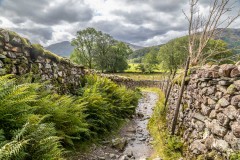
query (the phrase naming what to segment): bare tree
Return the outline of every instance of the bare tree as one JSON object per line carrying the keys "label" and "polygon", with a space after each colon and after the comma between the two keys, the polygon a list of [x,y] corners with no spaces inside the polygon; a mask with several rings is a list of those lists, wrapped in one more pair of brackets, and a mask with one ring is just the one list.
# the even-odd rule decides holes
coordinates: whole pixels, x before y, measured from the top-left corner
{"label": "bare tree", "polygon": [[[186,17],[188,21],[189,25],[188,33],[189,37],[188,47],[189,57],[186,64],[185,70],[185,74],[182,80],[181,89],[179,93],[179,96],[176,108],[175,109],[174,117],[172,125],[172,129],[171,133],[174,134],[176,127],[179,111],[180,106],[184,89],[185,78],[186,78],[190,63],[193,67],[194,66],[200,63],[201,60],[204,60],[203,55],[203,50],[207,45],[210,39],[213,39],[223,31],[223,29],[227,28],[240,16],[240,12],[233,16],[229,16],[229,13],[233,11],[235,3],[230,0],[212,0],[212,3],[210,4],[209,11],[207,15],[205,15],[200,11],[199,6],[199,0],[189,0],[190,8],[190,14],[183,12]],[[214,52],[209,54],[215,54]]]}

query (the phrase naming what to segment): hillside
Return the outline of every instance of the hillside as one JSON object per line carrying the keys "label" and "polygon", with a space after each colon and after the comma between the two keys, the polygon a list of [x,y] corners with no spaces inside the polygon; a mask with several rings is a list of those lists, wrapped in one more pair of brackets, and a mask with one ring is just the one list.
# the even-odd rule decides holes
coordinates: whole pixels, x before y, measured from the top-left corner
{"label": "hillside", "polygon": [[[218,35],[220,36],[216,38],[219,38],[223,40],[228,43],[230,48],[235,48],[238,46],[240,46],[240,29],[234,29],[228,28],[230,29],[224,29],[221,35]],[[70,43],[69,41],[64,41],[63,42],[55,43],[45,48],[50,51],[64,57],[69,57],[74,48]],[[143,47],[135,45],[125,42],[130,48],[134,51],[132,55],[130,55],[129,59],[133,59],[138,58],[143,56],[147,53],[152,49],[157,50],[159,50],[162,45],[153,46],[149,47]]]}
{"label": "hillside", "polygon": [[125,42],[124,43],[126,44],[134,51],[144,48],[145,47],[135,45]]}
{"label": "hillside", "polygon": [[[217,39],[219,39],[219,38],[224,41],[229,45],[229,48],[235,48],[233,49],[239,48],[240,44],[240,27],[239,29],[227,28],[228,29],[224,29],[221,35],[218,35]],[[130,55],[129,59],[133,59],[142,57],[152,49],[159,50],[160,48],[163,44],[161,45],[154,46],[142,48],[134,51],[132,55]]]}
{"label": "hillside", "polygon": [[74,49],[73,45],[72,47],[69,41],[64,41],[62,42],[56,43],[51,45],[45,48],[48,50],[54,53],[60,55],[58,56],[69,57],[71,53]]}
{"label": "hillside", "polygon": [[235,48],[240,46],[240,27],[239,29],[235,29],[229,28],[228,29],[224,29],[221,35],[219,35],[219,38],[226,42],[227,43],[228,43],[230,48]]}
{"label": "hillside", "polygon": [[134,51],[133,54],[130,55],[129,59],[139,58],[144,56],[146,54],[152,49],[157,50],[159,50],[162,45],[155,45],[157,46],[145,47]]}
{"label": "hillside", "polygon": [[[56,43],[51,45],[47,47],[44,47],[48,50],[60,56],[67,57],[69,57],[72,52],[74,49],[74,48],[69,41],[64,41],[62,42]],[[125,42],[123,43],[125,43],[134,51],[139,50],[137,49],[142,49],[143,47],[135,45]]]}

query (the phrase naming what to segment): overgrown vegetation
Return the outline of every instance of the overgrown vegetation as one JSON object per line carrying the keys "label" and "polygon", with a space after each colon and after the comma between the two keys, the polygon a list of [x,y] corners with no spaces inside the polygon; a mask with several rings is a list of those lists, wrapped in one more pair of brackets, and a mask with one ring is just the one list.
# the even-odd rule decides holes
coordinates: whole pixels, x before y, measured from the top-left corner
{"label": "overgrown vegetation", "polygon": [[240,152],[234,152],[236,153],[231,153],[230,158],[230,160],[239,160],[240,158]]}
{"label": "overgrown vegetation", "polygon": [[39,44],[32,44],[32,46],[31,50],[33,54],[35,57],[35,58],[40,55],[41,55],[54,61],[58,62],[63,61],[64,58],[61,57],[49,51],[44,49],[43,46],[42,46]]}
{"label": "overgrown vegetation", "polygon": [[79,89],[79,96],[67,95],[59,95],[51,91],[45,91],[45,86],[35,83],[26,83],[18,84],[16,79],[12,75],[0,76],[0,160],[25,159],[64,159],[65,148],[74,148],[74,144],[90,141],[106,134],[117,128],[119,123],[134,113],[137,103],[139,95],[135,92],[124,87],[120,87],[108,79],[92,75],[86,77],[86,83],[84,87]]}
{"label": "overgrown vegetation", "polygon": [[155,88],[150,90],[158,93],[159,97],[159,99],[154,109],[153,115],[152,116],[149,121],[148,126],[150,133],[154,140],[153,143],[154,151],[153,158],[158,156],[165,160],[171,160],[180,159],[178,158],[182,157],[183,143],[181,139],[177,136],[171,136],[167,128],[166,111],[164,108],[164,103],[165,97],[164,99],[164,94],[160,89]]}

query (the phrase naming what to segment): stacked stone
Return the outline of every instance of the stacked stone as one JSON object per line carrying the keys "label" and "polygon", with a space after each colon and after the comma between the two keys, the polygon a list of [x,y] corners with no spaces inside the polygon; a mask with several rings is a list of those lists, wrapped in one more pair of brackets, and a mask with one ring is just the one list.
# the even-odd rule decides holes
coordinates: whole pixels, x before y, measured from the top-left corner
{"label": "stacked stone", "polygon": [[[181,132],[189,150],[188,155],[193,158],[201,156],[205,158],[221,157],[226,160],[232,152],[236,152],[240,150],[240,68],[239,64],[234,65],[230,64],[225,64],[218,66],[205,66],[191,74],[190,80],[187,86],[184,94],[179,116],[178,132]],[[169,127],[173,116],[178,94],[179,86],[175,86],[169,100],[169,104],[168,117],[170,117],[169,122]]]}
{"label": "stacked stone", "polygon": [[[99,74],[101,77],[105,77],[120,85],[124,85],[125,86],[128,88],[135,89],[133,88],[140,87],[155,87],[160,88],[161,84],[162,86],[162,81],[143,80],[133,80],[133,79],[122,76],[115,75],[111,74],[100,74],[95,72],[95,74]],[[91,72],[89,71],[89,73],[93,73]]]}
{"label": "stacked stone", "polygon": [[53,83],[51,84],[59,87],[60,91],[64,93],[71,92],[73,88],[78,88],[80,84],[81,78],[84,74],[84,69],[82,66],[78,66],[72,63],[67,59],[65,59],[47,51],[42,48],[36,53],[33,48],[32,44],[26,39],[21,37],[15,33],[4,29],[0,29],[0,75],[11,74],[19,75],[23,75],[32,72],[33,74],[33,81],[36,80],[39,82],[49,80]]}

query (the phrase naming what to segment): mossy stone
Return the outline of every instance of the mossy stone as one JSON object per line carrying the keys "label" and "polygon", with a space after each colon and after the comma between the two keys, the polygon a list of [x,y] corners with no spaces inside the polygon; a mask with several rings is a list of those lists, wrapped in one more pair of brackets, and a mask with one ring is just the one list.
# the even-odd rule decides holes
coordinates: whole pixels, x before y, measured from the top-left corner
{"label": "mossy stone", "polygon": [[205,160],[205,156],[203,155],[199,155],[197,158],[197,160]]}
{"label": "mossy stone", "polygon": [[11,73],[12,69],[12,64],[7,64],[4,66],[6,73]]}
{"label": "mossy stone", "polygon": [[1,54],[0,55],[0,59],[6,59],[7,57],[5,55]]}
{"label": "mossy stone", "polygon": [[31,72],[32,72],[36,74],[38,73],[39,69],[38,65],[37,64],[33,64],[31,68]]}
{"label": "mossy stone", "polygon": [[0,68],[0,74],[1,76],[6,74],[7,73],[5,68]]}
{"label": "mossy stone", "polygon": [[218,153],[214,150],[212,151],[207,154],[207,158],[210,159],[214,159],[217,154]]}
{"label": "mossy stone", "polygon": [[236,91],[237,90],[235,85],[233,84],[231,84],[227,89],[227,93],[230,94],[234,94]]}
{"label": "mossy stone", "polygon": [[10,58],[7,58],[3,59],[4,64],[5,63],[10,63],[8,64],[12,63],[12,60]]}

